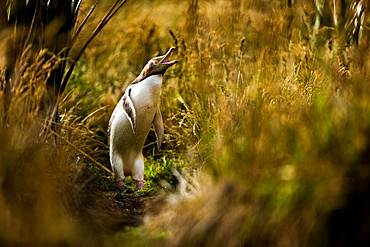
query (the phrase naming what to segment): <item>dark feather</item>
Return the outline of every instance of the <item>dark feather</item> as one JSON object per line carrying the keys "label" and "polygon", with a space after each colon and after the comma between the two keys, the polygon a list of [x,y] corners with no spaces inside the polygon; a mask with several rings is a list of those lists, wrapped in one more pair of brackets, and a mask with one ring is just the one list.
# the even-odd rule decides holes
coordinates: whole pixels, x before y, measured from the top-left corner
{"label": "dark feather", "polygon": [[126,92],[123,97],[123,108],[130,122],[132,127],[133,133],[135,133],[136,129],[136,111],[130,96],[131,89],[129,87],[126,91]]}

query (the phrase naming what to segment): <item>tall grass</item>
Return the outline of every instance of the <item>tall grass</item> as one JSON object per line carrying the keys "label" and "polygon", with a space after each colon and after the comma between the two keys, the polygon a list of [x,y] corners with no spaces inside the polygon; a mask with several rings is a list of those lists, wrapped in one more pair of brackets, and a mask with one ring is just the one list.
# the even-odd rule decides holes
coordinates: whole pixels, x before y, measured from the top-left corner
{"label": "tall grass", "polygon": [[[137,228],[107,236],[98,242],[94,239],[81,238],[80,242],[105,245],[164,246],[363,246],[369,243],[369,129],[370,125],[368,44],[361,38],[356,42],[343,39],[347,34],[337,30],[337,26],[322,22],[316,27],[317,7],[310,0],[297,3],[290,1],[179,1],[165,2],[159,1],[131,1],[115,20],[86,50],[72,76],[61,104],[63,132],[65,138],[100,162],[108,165],[105,146],[107,122],[111,112],[128,84],[136,77],[148,59],[164,52],[172,45],[178,47],[173,58],[181,61],[165,74],[160,105],[165,120],[166,142],[173,158],[181,158],[187,165],[183,172],[173,172],[179,181],[178,192],[161,196],[150,206],[143,225]],[[80,230],[90,233],[95,232],[87,227],[89,215],[99,215],[102,211],[100,202],[93,207],[77,203],[75,216],[82,215],[86,206],[88,212],[78,224],[67,227],[68,218],[60,217],[60,221],[51,222],[60,211],[58,206],[41,204],[59,202],[52,189],[40,189],[39,182],[31,177],[27,182],[40,197],[29,197],[29,190],[13,190],[3,186],[0,201],[5,208],[0,215],[11,226],[16,222],[26,222],[28,227],[36,219],[28,217],[41,208],[57,208],[37,219],[37,227],[29,231],[17,223],[18,230],[37,237],[23,240],[28,243],[55,237],[72,245],[78,244]],[[38,143],[25,125],[14,123],[14,134],[5,134],[1,156],[5,163],[0,177],[5,185],[9,167],[35,159],[43,162],[30,162],[42,165],[53,163],[58,168],[54,173],[41,176],[53,186],[58,187],[53,178],[63,179],[64,167],[61,163],[75,164],[80,153],[68,146],[57,152],[58,156],[50,157],[50,151],[45,147],[36,152],[32,143]],[[134,224],[128,219],[112,224],[108,215],[102,215],[93,222],[104,229],[118,229],[121,223]],[[24,159],[7,162],[12,156],[6,155],[14,150],[27,154]],[[45,226],[64,231],[59,236],[52,230],[44,236],[40,232]],[[29,212],[22,207],[29,200],[34,203]],[[368,26],[366,10],[362,17],[362,24]],[[82,194],[69,193],[71,202]],[[9,241],[18,241],[21,235],[14,234]],[[30,140],[26,144],[18,147],[19,140]],[[6,205],[6,198],[19,198]],[[49,194],[57,200],[44,200]],[[156,164],[160,162],[149,157],[148,161]],[[114,226],[101,225],[102,220]],[[81,187],[86,181],[81,174]],[[13,205],[21,209],[12,212]],[[19,197],[10,196],[10,191]],[[347,13],[352,11],[348,4]],[[41,170],[28,168],[33,172]]]}
{"label": "tall grass", "polygon": [[[95,116],[84,116],[78,123],[69,119],[81,119],[73,115],[71,109],[63,124],[51,121],[57,113],[55,106],[59,101],[66,62],[71,60],[62,52],[71,48],[66,40],[65,31],[60,29],[65,23],[56,21],[60,16],[71,21],[71,17],[63,15],[64,9],[57,3],[66,5],[67,1],[47,1],[49,9],[46,8],[46,1],[1,1],[1,12],[0,41],[1,50],[0,134],[0,246],[14,246],[93,245],[98,245],[98,240],[94,233],[107,233],[138,224],[140,219],[115,210],[93,182],[93,176],[87,172],[83,165],[87,162],[83,158],[77,163],[78,155],[94,148],[90,143],[101,143],[96,133],[90,129],[89,124]],[[53,138],[53,133],[70,145],[62,145]],[[49,22],[49,13],[52,13],[53,21]],[[58,134],[50,128],[61,129]],[[85,130],[82,136],[81,129]],[[106,222],[106,218],[112,219]]]}
{"label": "tall grass", "polygon": [[[149,217],[140,234],[157,237],[158,245],[181,246],[358,246],[368,242],[366,235],[368,220],[368,165],[365,157],[368,149],[368,98],[369,92],[367,66],[368,47],[366,42],[358,44],[337,42],[342,34],[333,26],[321,26],[318,32],[314,31],[315,15],[314,6],[301,5],[287,5],[283,2],[215,1],[188,1],[183,7],[183,22],[170,28],[172,40],[166,41],[177,46],[177,57],[181,62],[167,75],[162,94],[161,104],[165,116],[171,118],[167,122],[167,131],[190,148],[189,155],[195,159],[208,175],[197,177],[199,184],[191,181],[183,194],[168,198],[158,204],[157,214]],[[162,10],[160,5],[147,7],[140,5],[144,17],[122,17],[134,26],[144,22],[141,38],[150,31],[152,26],[164,20],[148,13]],[[141,55],[128,41],[122,43],[133,52],[118,68],[122,68]],[[150,46],[161,44],[171,36],[156,32],[151,32]],[[176,20],[180,17],[173,11],[167,13],[166,20]],[[123,31],[123,39],[131,35]]]}

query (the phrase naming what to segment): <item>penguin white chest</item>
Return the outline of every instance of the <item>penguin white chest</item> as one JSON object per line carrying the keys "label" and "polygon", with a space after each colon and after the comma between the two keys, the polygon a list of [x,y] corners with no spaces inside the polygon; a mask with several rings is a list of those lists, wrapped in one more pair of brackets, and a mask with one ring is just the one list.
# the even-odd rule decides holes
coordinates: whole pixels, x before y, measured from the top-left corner
{"label": "penguin white chest", "polygon": [[[161,87],[162,83],[162,76],[158,75],[154,75],[149,77],[138,83],[131,85],[129,89],[130,91],[130,96],[132,100],[137,113],[137,115],[144,114],[157,106],[160,94]],[[154,111],[155,113],[155,108]]]}
{"label": "penguin white chest", "polygon": [[162,80],[162,76],[153,75],[140,82],[130,85],[126,90],[125,94],[122,99],[117,105],[112,117],[111,135],[112,143],[112,148],[122,153],[126,152],[130,156],[136,156],[131,152],[141,153],[145,141],[154,119],[158,105]]}

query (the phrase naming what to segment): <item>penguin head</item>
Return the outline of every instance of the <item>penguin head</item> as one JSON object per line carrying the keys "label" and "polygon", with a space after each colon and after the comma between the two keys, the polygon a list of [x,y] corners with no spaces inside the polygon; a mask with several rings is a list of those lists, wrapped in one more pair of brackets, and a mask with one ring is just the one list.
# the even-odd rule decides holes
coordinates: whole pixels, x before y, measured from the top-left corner
{"label": "penguin head", "polygon": [[139,81],[143,79],[152,75],[156,75],[160,74],[163,75],[169,67],[170,67],[178,62],[178,60],[174,60],[170,61],[169,59],[175,47],[171,47],[167,52],[165,55],[152,58],[145,66],[142,71],[138,78],[134,81]]}
{"label": "penguin head", "polygon": [[151,59],[147,64],[146,66],[150,74],[164,74],[168,68],[178,62],[179,61],[175,60],[169,61],[170,55],[171,57],[172,52],[175,48],[176,47],[171,47],[167,52],[165,55],[156,57]]}

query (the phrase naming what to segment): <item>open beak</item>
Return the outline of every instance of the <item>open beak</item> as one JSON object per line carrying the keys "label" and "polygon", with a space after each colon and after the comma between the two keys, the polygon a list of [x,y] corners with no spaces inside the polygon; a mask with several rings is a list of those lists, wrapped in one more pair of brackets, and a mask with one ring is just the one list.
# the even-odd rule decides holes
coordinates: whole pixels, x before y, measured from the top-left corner
{"label": "open beak", "polygon": [[175,60],[169,61],[170,55],[171,57],[172,52],[175,48],[176,47],[171,47],[164,56],[164,58],[158,63],[161,64],[168,65],[170,66],[178,62],[178,60]]}

